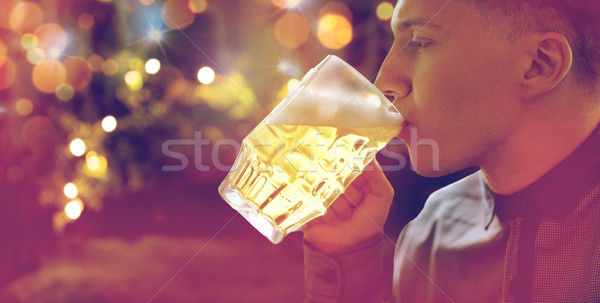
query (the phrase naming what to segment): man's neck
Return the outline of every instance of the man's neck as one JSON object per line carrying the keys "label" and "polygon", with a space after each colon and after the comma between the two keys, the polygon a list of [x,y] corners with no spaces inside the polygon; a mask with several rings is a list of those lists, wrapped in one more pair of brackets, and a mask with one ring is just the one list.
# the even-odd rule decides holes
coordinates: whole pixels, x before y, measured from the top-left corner
{"label": "man's neck", "polygon": [[596,102],[594,108],[582,114],[574,115],[564,115],[560,113],[552,115],[536,113],[530,116],[531,120],[524,122],[518,131],[515,131],[506,144],[496,149],[480,167],[486,182],[494,192],[507,195],[518,191],[533,183],[566,158],[585,141],[596,128],[600,122],[600,107]]}

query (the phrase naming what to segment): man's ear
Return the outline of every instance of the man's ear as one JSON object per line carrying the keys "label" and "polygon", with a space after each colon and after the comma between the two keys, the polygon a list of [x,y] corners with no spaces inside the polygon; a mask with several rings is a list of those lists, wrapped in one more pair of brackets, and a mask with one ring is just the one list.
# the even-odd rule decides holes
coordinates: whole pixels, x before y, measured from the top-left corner
{"label": "man's ear", "polygon": [[526,101],[551,90],[559,84],[571,69],[573,57],[572,51],[568,41],[563,34],[552,32],[548,32],[536,35],[532,38],[531,59],[531,66],[526,72],[523,78],[523,96]]}

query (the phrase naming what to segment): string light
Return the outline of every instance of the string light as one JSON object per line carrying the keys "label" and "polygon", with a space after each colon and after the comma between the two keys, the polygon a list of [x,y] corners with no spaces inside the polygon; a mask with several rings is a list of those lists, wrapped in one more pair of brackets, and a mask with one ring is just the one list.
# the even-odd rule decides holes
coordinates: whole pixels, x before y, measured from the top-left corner
{"label": "string light", "polygon": [[72,183],[67,183],[64,187],[63,191],[64,191],[65,196],[70,199],[74,199],[76,198],[78,194],[78,190],[76,186]]}
{"label": "string light", "polygon": [[80,216],[83,210],[83,203],[80,199],[76,199],[71,201],[65,205],[64,212],[67,217],[72,220],[77,220]]}
{"label": "string light", "polygon": [[86,148],[85,144],[83,140],[79,138],[72,140],[69,147],[72,154],[77,157],[82,156],[85,152]]}
{"label": "string light", "polygon": [[213,69],[209,67],[205,66],[205,67],[200,68],[197,74],[197,78],[200,83],[205,84],[207,85],[212,83],[215,79],[215,73]]}
{"label": "string light", "polygon": [[149,74],[157,74],[161,67],[161,64],[159,60],[155,58],[150,58],[152,59],[147,60],[145,64],[145,71]]}
{"label": "string light", "polygon": [[117,121],[115,117],[111,115],[104,117],[101,123],[102,128],[105,132],[109,133],[115,130],[117,126]]}

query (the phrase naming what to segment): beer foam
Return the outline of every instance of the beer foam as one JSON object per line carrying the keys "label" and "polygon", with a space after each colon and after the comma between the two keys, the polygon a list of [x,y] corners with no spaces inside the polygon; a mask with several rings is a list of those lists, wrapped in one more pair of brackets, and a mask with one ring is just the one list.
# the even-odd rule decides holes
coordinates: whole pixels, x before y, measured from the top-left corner
{"label": "beer foam", "polygon": [[290,100],[285,100],[270,114],[265,119],[265,124],[270,125],[300,125],[340,127],[351,128],[374,127],[398,127],[402,122],[402,116],[394,109],[390,110],[388,102],[384,102],[381,97],[375,94],[370,95],[366,98],[350,95],[342,96],[309,92],[301,92]]}

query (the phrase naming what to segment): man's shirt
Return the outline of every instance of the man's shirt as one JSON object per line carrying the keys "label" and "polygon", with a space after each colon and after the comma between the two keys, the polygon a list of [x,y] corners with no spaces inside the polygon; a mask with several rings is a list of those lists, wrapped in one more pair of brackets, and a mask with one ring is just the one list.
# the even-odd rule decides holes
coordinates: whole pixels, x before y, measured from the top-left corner
{"label": "man's shirt", "polygon": [[[516,193],[508,196],[495,194],[485,185],[480,171],[435,193],[428,199],[420,215],[403,229],[396,246],[393,288],[394,302],[600,302],[600,126],[590,137],[567,158],[531,185]],[[306,248],[306,282],[308,302],[379,302],[383,293],[383,274],[374,270],[383,266],[383,259],[380,253],[384,239],[380,238],[363,247],[333,256],[325,256]],[[337,293],[323,293],[313,286],[323,285],[318,274],[333,268],[336,274],[327,278]],[[359,289],[363,300],[356,301],[342,295],[347,291]],[[311,265],[315,259],[328,260],[315,267]],[[353,264],[342,261],[351,259]]]}

